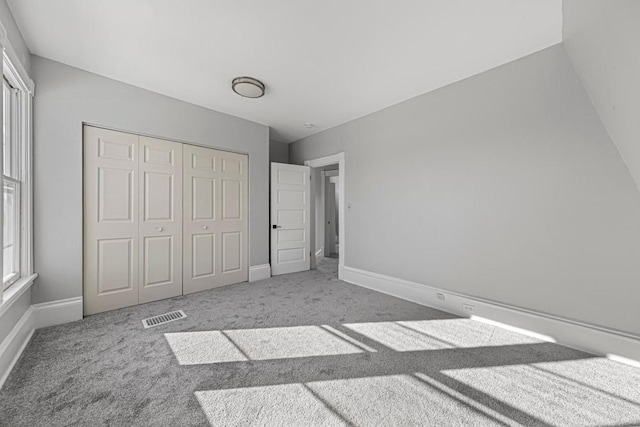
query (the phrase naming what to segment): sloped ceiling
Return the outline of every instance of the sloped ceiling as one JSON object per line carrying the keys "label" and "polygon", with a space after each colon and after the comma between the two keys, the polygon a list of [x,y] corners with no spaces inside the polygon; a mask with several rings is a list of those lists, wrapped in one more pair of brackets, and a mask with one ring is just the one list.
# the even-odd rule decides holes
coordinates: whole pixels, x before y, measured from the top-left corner
{"label": "sloped ceiling", "polygon": [[[8,0],[9,5],[32,53],[111,78],[199,105],[271,126],[273,139],[289,142],[362,116],[516,59],[560,42],[562,35],[562,0],[403,0],[399,1],[287,0],[254,1],[166,0]],[[231,79],[243,75],[257,77],[267,84],[267,95],[259,100],[241,99],[230,90]],[[312,123],[316,126],[307,130],[304,123]]]}

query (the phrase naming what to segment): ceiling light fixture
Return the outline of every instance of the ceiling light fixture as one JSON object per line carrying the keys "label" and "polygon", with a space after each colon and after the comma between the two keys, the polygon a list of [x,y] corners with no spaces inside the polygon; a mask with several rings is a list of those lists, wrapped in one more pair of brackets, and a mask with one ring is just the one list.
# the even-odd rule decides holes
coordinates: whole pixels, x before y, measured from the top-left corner
{"label": "ceiling light fixture", "polygon": [[254,78],[244,76],[242,77],[238,77],[233,79],[232,84],[232,90],[239,95],[243,97],[250,98],[259,98],[265,95],[265,85],[260,81]]}

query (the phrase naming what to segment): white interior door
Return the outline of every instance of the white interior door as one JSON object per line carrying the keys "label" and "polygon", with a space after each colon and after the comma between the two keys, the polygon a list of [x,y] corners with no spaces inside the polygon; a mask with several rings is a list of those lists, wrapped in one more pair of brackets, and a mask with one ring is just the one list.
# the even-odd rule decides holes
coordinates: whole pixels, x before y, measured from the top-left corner
{"label": "white interior door", "polygon": [[272,275],[277,275],[308,270],[310,269],[310,167],[276,163],[271,163],[271,259]]}
{"label": "white interior door", "polygon": [[138,136],[130,134],[85,126],[84,131],[84,229],[85,236],[84,253],[84,314],[92,314],[138,304],[138,205],[137,201],[138,187]]}
{"label": "white interior door", "polygon": [[248,157],[244,155],[200,147],[184,145],[184,243],[183,290],[185,294],[249,280],[248,279]]}
{"label": "white interior door", "polygon": [[139,141],[139,218],[139,237],[140,241],[139,260],[139,303],[143,303],[182,295],[182,190],[182,171],[183,163],[182,154],[183,146],[179,143],[140,136]]}

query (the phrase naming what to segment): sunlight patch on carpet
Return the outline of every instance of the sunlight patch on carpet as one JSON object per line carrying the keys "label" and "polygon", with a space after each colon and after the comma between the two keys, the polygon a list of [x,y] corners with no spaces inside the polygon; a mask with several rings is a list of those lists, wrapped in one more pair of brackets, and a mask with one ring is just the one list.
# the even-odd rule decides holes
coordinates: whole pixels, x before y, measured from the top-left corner
{"label": "sunlight patch on carpet", "polygon": [[236,346],[223,334],[219,331],[201,331],[199,332],[190,332],[168,333],[164,334],[167,341],[180,365],[191,365],[215,363],[244,361],[248,360]]}
{"label": "sunlight patch on carpet", "polygon": [[273,426],[342,426],[346,425],[337,414],[327,407],[319,400],[302,384],[286,384],[282,385],[207,391],[196,391],[195,395],[207,418],[212,426],[227,426],[250,425]]}
{"label": "sunlight patch on carpet", "polygon": [[605,364],[614,362],[600,358],[572,361],[538,363],[530,365],[522,365],[444,370],[443,374],[457,383],[469,386],[536,418],[545,423],[569,427],[574,426],[610,426],[613,419],[616,425],[640,425],[640,396],[637,387],[628,387],[630,381],[640,384],[637,370],[629,369],[630,377],[621,376],[617,378],[622,384],[611,381],[611,367]]}
{"label": "sunlight patch on carpet", "polygon": [[314,426],[337,425],[450,425],[455,420],[455,425],[480,425],[485,426],[512,425],[506,417],[497,418],[478,404],[473,407],[453,397],[448,393],[412,375],[394,375],[310,382],[302,384],[287,384],[217,390],[199,391],[195,394],[211,425],[220,426],[243,425]]}
{"label": "sunlight patch on carpet", "polygon": [[319,326],[297,326],[293,327],[246,329],[218,331],[211,331],[166,333],[165,337],[180,365],[208,364],[254,360],[267,360],[336,355],[341,355],[362,353],[366,351],[375,351],[351,338],[342,337],[331,328],[326,329]]}
{"label": "sunlight patch on carpet", "polygon": [[467,319],[446,319],[440,320],[352,323],[343,325],[344,326],[393,350],[402,352],[407,351],[415,351],[511,345],[541,343],[541,340]]}

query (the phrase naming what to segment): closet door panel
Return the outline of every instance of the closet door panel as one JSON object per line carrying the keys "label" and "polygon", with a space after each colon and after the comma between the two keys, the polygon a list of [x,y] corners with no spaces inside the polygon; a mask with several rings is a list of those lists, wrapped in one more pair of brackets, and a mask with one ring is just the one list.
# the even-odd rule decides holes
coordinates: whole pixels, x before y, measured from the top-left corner
{"label": "closet door panel", "polygon": [[192,279],[202,279],[215,276],[216,268],[216,249],[215,234],[211,233],[192,234]]}
{"label": "closet door panel", "polygon": [[139,248],[138,231],[138,175],[137,171],[138,153],[138,136],[130,134],[87,126],[83,128],[84,137],[84,278],[84,313],[88,315],[138,304],[138,252]]}
{"label": "closet door panel", "polygon": [[182,295],[182,169],[183,165],[182,154],[182,144],[148,137],[140,137],[140,150],[141,154],[139,164],[140,184],[139,195],[139,232],[141,244],[139,255],[140,272],[139,277],[139,299],[140,303]]}
{"label": "closet door panel", "polygon": [[184,145],[184,273],[184,294],[248,280],[247,250],[247,163],[247,156],[201,147]]}
{"label": "closet door panel", "polygon": [[219,160],[217,151],[201,147],[184,145],[184,222],[183,226],[184,236],[184,251],[183,292],[186,294],[217,287],[219,271],[219,237],[216,221],[219,216],[218,212]]}
{"label": "closet door panel", "polygon": [[218,227],[221,239],[220,285],[226,285],[241,282],[248,280],[248,261],[247,257],[248,247],[248,202],[248,159],[246,155],[227,152],[219,152],[221,170],[219,176],[221,194]]}

